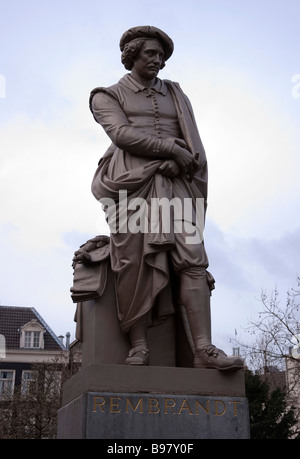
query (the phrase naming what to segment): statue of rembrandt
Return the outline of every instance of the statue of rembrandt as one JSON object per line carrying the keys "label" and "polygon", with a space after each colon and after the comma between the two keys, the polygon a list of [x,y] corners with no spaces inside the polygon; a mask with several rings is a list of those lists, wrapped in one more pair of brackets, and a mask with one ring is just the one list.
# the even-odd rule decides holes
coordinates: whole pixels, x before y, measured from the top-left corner
{"label": "statue of rembrandt", "polygon": [[[171,39],[164,31],[152,26],[137,26],[125,32],[120,41],[122,63],[129,72],[115,85],[108,87],[98,87],[91,92],[90,107],[95,120],[102,126],[112,143],[100,161],[92,182],[92,191],[96,199],[102,202],[110,229],[110,238],[96,239],[75,253],[75,261],[89,264],[95,247],[109,246],[110,267],[114,274],[117,315],[121,330],[128,335],[130,349],[125,363],[129,365],[147,365],[149,361],[149,351],[147,333],[149,326],[173,313],[174,306],[179,301],[184,307],[187,325],[193,341],[194,367],[211,368],[222,370],[233,370],[243,368],[243,363],[239,358],[230,357],[212,344],[210,300],[215,281],[207,269],[209,264],[202,237],[204,214],[200,226],[197,216],[197,203],[201,202],[205,214],[207,195],[207,159],[198,131],[190,102],[177,83],[159,79],[158,74],[172,54],[174,47]],[[177,204],[173,210],[169,207],[171,217],[167,228],[162,225],[162,212],[151,204],[163,199]],[[125,223],[131,220],[136,222],[135,229]],[[123,198],[126,192],[126,207]]]}

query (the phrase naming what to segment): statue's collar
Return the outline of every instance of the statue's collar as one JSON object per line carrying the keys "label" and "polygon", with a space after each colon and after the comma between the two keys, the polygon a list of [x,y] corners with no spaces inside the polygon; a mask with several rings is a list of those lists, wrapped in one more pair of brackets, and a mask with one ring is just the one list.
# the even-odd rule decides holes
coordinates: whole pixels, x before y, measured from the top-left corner
{"label": "statue's collar", "polygon": [[[123,84],[131,90],[136,93],[143,91],[149,88],[146,88],[132,77],[130,74],[126,74],[125,76],[120,79],[119,83]],[[167,88],[164,82],[158,78],[156,78],[156,82],[154,86],[151,89],[165,96],[167,93]]]}

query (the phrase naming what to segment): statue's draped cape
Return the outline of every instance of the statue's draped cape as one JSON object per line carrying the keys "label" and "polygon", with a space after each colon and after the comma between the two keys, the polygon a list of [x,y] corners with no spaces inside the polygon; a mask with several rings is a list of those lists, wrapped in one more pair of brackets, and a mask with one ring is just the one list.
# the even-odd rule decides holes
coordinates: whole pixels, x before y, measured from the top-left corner
{"label": "statue's draped cape", "polygon": [[[157,172],[162,160],[155,159],[143,160],[133,168],[128,168],[126,158],[129,153],[119,148],[113,142],[100,160],[92,182],[92,192],[96,199],[105,204],[108,218],[111,211],[116,211],[118,219],[122,217],[121,212],[125,211],[119,200],[121,191],[126,190],[127,199],[132,202],[133,198],[142,198],[148,203],[147,218],[151,220],[151,208],[150,204],[152,198],[192,198],[194,205],[197,198],[203,198],[206,209],[207,191],[207,166],[206,155],[199,134],[190,102],[177,83],[167,80],[163,80],[174,101],[175,106],[183,139],[186,143],[188,149],[198,161],[199,167],[192,181],[182,176],[171,180]],[[173,312],[172,292],[170,290],[170,270],[168,252],[174,245],[174,229],[171,224],[170,232],[141,232],[133,234],[129,231],[122,233],[111,233],[110,240],[110,257],[111,267],[116,275],[116,292],[118,312],[121,327],[125,332],[140,318],[146,314],[153,320],[160,318]],[[127,74],[117,84],[110,88],[97,88],[92,91],[90,99],[90,107],[97,121],[92,105],[93,97],[98,93],[104,93],[115,99],[118,99],[118,88],[131,84]],[[137,210],[126,210],[128,221]],[[204,264],[208,266],[206,254],[203,246]],[[109,202],[115,202],[116,206],[109,206]]]}

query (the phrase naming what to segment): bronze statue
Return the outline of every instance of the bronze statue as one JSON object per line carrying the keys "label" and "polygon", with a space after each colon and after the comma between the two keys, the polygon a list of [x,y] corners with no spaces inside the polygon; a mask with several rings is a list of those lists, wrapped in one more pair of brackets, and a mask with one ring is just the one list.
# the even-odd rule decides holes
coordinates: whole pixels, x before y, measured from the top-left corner
{"label": "bronze statue", "polygon": [[[160,80],[157,76],[173,52],[173,43],[170,37],[158,28],[150,26],[138,26],[126,31],[121,38],[122,63],[129,72],[116,84],[108,88],[100,87],[93,90],[90,99],[90,107],[95,119],[104,129],[112,143],[100,161],[92,183],[92,193],[104,206],[108,222],[111,226],[110,245],[110,264],[115,275],[118,315],[121,329],[129,335],[131,347],[126,363],[132,365],[147,365],[149,354],[147,339],[147,328],[149,324],[172,313],[171,303],[166,298],[178,290],[185,310],[194,346],[194,366],[227,370],[242,368],[243,362],[237,358],[230,358],[211,343],[210,295],[214,285],[214,279],[208,271],[208,260],[201,233],[189,243],[189,237],[198,230],[196,201],[202,203],[205,214],[207,195],[207,164],[206,155],[197,128],[190,102],[177,83],[167,80]],[[192,203],[191,212],[175,213],[168,228],[163,228],[151,204],[163,199],[177,203],[182,211],[186,203]],[[127,222],[135,223],[135,228],[124,225],[124,214]]]}

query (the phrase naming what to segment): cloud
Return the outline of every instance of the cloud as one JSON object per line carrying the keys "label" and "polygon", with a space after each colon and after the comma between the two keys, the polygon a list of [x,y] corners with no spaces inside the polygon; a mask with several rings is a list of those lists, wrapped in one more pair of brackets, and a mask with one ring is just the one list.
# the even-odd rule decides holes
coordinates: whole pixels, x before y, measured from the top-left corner
{"label": "cloud", "polygon": [[97,147],[92,132],[80,131],[76,125],[72,126],[46,125],[41,122],[33,122],[24,116],[12,122],[6,129],[1,132],[0,148],[3,153],[1,157],[0,182],[1,207],[0,224],[11,222],[17,229],[15,234],[24,245],[30,247],[61,246],[61,234],[74,228],[79,231],[95,233],[97,227],[97,217],[101,210],[100,206],[91,194],[90,185],[99,157],[99,144],[101,147],[101,136],[98,140]]}
{"label": "cloud", "polygon": [[75,306],[72,302],[70,294],[73,272],[72,267],[73,247],[69,245],[59,249],[50,247],[42,249],[38,247],[25,250],[15,243],[14,231],[18,230],[9,224],[2,226],[0,230],[0,250],[2,261],[2,267],[0,279],[0,304],[27,307],[35,307],[57,335],[70,331],[74,340],[75,325],[73,321]]}
{"label": "cloud", "polygon": [[300,249],[300,227],[292,231],[284,233],[281,237],[277,237],[266,239],[254,237],[250,238],[241,237],[231,233],[222,231],[214,222],[208,221],[206,226],[205,235],[205,242],[210,262],[210,268],[217,281],[222,287],[226,285],[230,289],[245,292],[255,292],[259,294],[262,288],[273,289],[277,285],[283,287],[285,291],[294,285],[296,277],[300,275],[299,257],[298,256]]}
{"label": "cloud", "polygon": [[260,298],[263,290],[270,296],[277,287],[283,307],[287,298],[287,292],[297,286],[297,277],[300,273],[299,261],[300,243],[300,228],[285,233],[280,237],[266,239],[255,237],[240,237],[235,234],[221,230],[214,222],[208,220],[205,232],[205,242],[210,264],[209,269],[216,280],[216,287],[212,294],[212,313],[213,335],[217,345],[228,348],[229,339],[234,337],[235,327],[242,335],[249,324],[250,320],[257,316],[261,308]]}
{"label": "cloud", "polygon": [[[268,97],[263,97],[260,88],[238,74],[223,73],[219,80],[212,81],[202,73],[200,81],[190,81],[186,86],[186,91],[191,99],[197,119],[200,133],[208,156],[209,178],[209,216],[217,222],[225,230],[233,228],[247,234],[247,226],[257,219],[257,215],[263,214],[274,201],[278,204],[283,194],[286,194],[295,187],[299,188],[298,128],[290,121],[275,102],[271,103]],[[295,201],[295,208],[299,200],[298,193],[291,196]],[[279,229],[283,222],[279,216],[277,224]],[[293,219],[287,223],[293,225]],[[277,208],[277,214],[281,211]]]}

